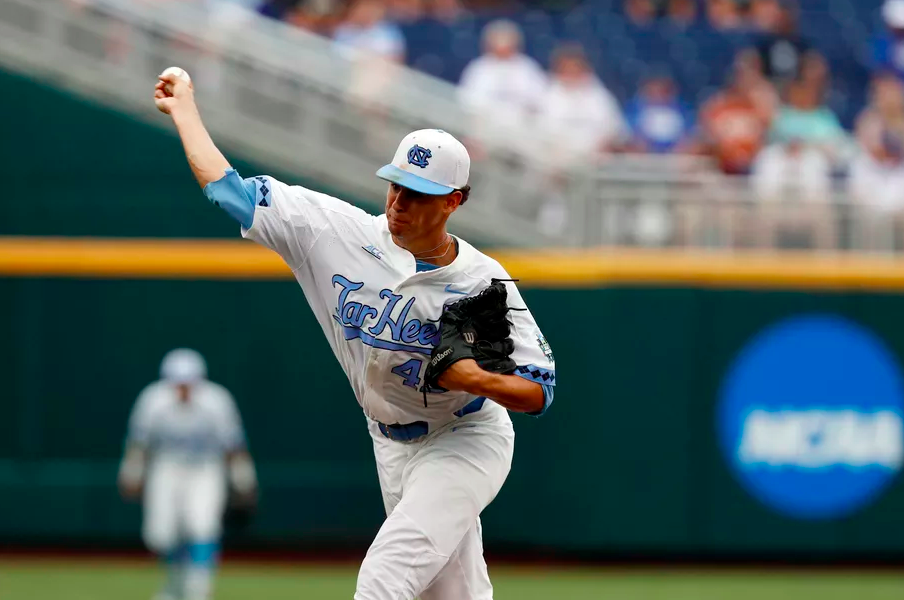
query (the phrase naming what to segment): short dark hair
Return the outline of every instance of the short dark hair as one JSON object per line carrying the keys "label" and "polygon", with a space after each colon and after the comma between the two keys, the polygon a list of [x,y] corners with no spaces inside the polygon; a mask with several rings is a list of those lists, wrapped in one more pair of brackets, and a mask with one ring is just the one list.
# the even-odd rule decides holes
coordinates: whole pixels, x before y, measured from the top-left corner
{"label": "short dark hair", "polygon": [[459,189],[462,196],[462,198],[459,205],[463,205],[468,200],[472,185],[468,184]]}

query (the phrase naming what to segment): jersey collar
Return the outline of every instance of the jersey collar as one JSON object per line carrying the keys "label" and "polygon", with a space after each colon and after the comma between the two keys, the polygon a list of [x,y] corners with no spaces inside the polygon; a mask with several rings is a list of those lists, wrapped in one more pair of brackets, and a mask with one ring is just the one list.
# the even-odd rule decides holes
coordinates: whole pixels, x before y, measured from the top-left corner
{"label": "jersey collar", "polygon": [[406,271],[410,272],[412,276],[425,277],[444,275],[455,273],[463,270],[470,261],[475,249],[461,238],[454,236],[458,241],[458,254],[454,261],[447,266],[428,271],[416,272],[416,262],[414,256],[409,252],[395,243],[388,228],[388,221],[385,214],[375,217],[375,224],[384,240],[384,252],[392,256],[396,264],[404,265]]}

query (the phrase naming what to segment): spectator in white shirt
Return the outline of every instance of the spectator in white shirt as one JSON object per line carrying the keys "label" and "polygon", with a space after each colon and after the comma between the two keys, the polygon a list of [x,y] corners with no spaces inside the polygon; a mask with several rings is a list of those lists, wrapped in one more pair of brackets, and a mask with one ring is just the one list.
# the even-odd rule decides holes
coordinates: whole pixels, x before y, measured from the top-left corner
{"label": "spectator in white shirt", "polygon": [[803,143],[800,139],[792,139],[787,142],[770,145],[759,153],[752,167],[752,184],[758,200],[758,245],[769,248],[791,245],[829,249],[837,244],[837,228],[832,202],[831,185],[832,165],[827,156],[817,147]]}
{"label": "spectator in white shirt", "polygon": [[568,198],[571,174],[575,171],[595,164],[603,152],[623,144],[628,138],[629,130],[616,100],[593,72],[580,45],[567,44],[557,49],[552,59],[552,80],[543,97],[539,119],[539,128],[548,141],[543,151],[551,168],[544,186],[544,198],[537,217],[538,226],[548,234],[562,235],[575,216],[570,214]]}
{"label": "spectator in white shirt", "polygon": [[904,138],[895,131],[888,129],[879,134],[880,141],[877,147],[863,149],[850,165],[849,186],[853,202],[864,210],[858,211],[860,230],[860,244],[868,248],[891,251],[900,248],[904,242],[901,238],[904,233]]}
{"label": "spectator in white shirt", "polygon": [[561,47],[555,52],[552,63],[552,81],[543,97],[539,120],[541,129],[554,140],[554,153],[559,159],[562,166],[578,163],[593,163],[600,153],[616,148],[627,140],[628,128],[617,100],[602,83],[591,68],[581,47],[577,45],[569,44]]}
{"label": "spectator in white shirt", "polygon": [[896,73],[883,72],[875,75],[872,84],[870,103],[861,113],[857,120],[855,130],[859,151],[851,165],[849,183],[852,199],[859,209],[855,215],[854,224],[859,225],[860,245],[871,248],[892,248],[895,244],[895,229],[901,232],[904,225],[904,86]]}
{"label": "spectator in white shirt", "polygon": [[484,54],[473,61],[465,68],[460,83],[460,98],[464,105],[474,111],[484,123],[513,126],[523,125],[538,109],[546,83],[546,77],[541,67],[536,61],[522,53],[523,36],[519,27],[511,21],[497,20],[488,24],[483,33]]}

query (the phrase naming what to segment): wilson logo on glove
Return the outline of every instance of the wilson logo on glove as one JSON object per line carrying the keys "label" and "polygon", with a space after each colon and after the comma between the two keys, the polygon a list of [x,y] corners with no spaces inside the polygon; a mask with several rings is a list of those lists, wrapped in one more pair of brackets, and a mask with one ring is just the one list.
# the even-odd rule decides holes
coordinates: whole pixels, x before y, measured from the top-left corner
{"label": "wilson logo on glove", "polygon": [[448,348],[448,349],[434,357],[430,362],[431,366],[435,366],[439,362],[454,352],[454,348]]}

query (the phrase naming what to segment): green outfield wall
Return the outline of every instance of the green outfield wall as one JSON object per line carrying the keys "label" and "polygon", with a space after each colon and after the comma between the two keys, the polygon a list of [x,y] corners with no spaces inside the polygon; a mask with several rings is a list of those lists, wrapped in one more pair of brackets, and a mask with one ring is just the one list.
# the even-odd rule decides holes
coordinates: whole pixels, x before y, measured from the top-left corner
{"label": "green outfield wall", "polygon": [[[139,512],[117,498],[114,479],[129,410],[139,390],[155,377],[160,356],[174,346],[194,346],[208,357],[211,376],[235,393],[263,483],[261,513],[244,539],[263,542],[355,544],[371,537],[381,521],[379,490],[365,423],[352,394],[299,290],[293,282],[82,281],[17,278],[0,280],[0,312],[14,317],[0,323],[0,376],[4,382],[0,436],[0,540],[11,543],[55,537],[121,541],[137,537]],[[903,297],[878,293],[802,293],[778,291],[616,288],[575,290],[527,289],[524,294],[556,353],[558,371],[556,403],[544,419],[516,415],[517,451],[510,480],[484,517],[488,546],[527,546],[607,552],[684,553],[904,554],[904,486],[894,472],[883,492],[843,517],[813,520],[790,517],[757,499],[739,482],[717,440],[717,406],[727,370],[747,343],[765,328],[790,316],[815,313],[841,315],[875,333],[898,361],[904,354]]]}

